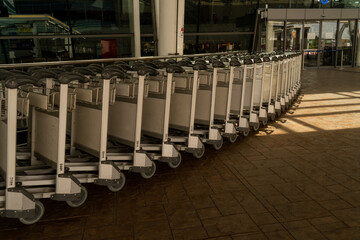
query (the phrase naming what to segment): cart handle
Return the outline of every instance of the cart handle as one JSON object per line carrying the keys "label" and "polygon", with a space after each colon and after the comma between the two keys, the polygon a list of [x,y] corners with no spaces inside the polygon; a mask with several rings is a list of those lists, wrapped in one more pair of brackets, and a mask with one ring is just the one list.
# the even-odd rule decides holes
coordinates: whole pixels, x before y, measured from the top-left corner
{"label": "cart handle", "polygon": [[270,62],[270,58],[266,56],[264,57],[263,58],[263,62]]}
{"label": "cart handle", "polygon": [[73,72],[63,72],[65,73],[61,73],[58,79],[58,80],[60,83],[61,84],[68,84],[73,81],[78,81],[82,83],[86,83],[89,82],[89,79],[82,74],[81,73]]}
{"label": "cart handle", "polygon": [[165,68],[170,65],[168,62],[161,61],[157,60],[158,61],[153,61],[153,64],[156,65],[157,69],[161,69]]}
{"label": "cart handle", "polygon": [[140,67],[137,71],[138,75],[141,76],[146,76],[144,75],[149,74],[151,76],[155,76],[159,74],[159,73],[156,69],[149,66],[140,66]]}
{"label": "cart handle", "polygon": [[170,59],[166,61],[170,64],[176,64],[176,61],[174,59]]}
{"label": "cart handle", "polygon": [[104,70],[101,66],[97,65],[88,65],[90,66],[86,67],[95,73],[100,73]]}
{"label": "cart handle", "polygon": [[224,63],[225,62],[229,62],[229,59],[225,57],[221,57],[220,60],[220,61]]}
{"label": "cart handle", "polygon": [[123,69],[114,68],[117,66],[111,66],[113,67],[106,68],[102,73],[102,78],[106,79],[110,79],[114,77],[125,79],[129,78],[128,74],[127,74],[121,70]]}
{"label": "cart handle", "polygon": [[86,67],[75,67],[73,70],[73,72],[79,73],[84,75],[87,76],[95,76],[96,74],[95,72],[90,69]]}
{"label": "cart handle", "polygon": [[30,74],[36,71],[44,69],[41,67],[31,67],[27,69],[27,72],[31,73]]}
{"label": "cart handle", "polygon": [[214,61],[213,60],[212,64],[214,68],[224,68],[225,66],[226,65],[222,62],[218,60]]}
{"label": "cart handle", "polygon": [[242,65],[241,64],[237,59],[231,59],[230,64],[230,66],[234,67],[238,67]]}
{"label": "cart handle", "polygon": [[245,58],[244,61],[245,66],[246,65],[250,65],[253,64],[253,61],[250,59],[249,58]]}
{"label": "cart handle", "polygon": [[187,61],[182,60],[176,63],[180,66],[188,67],[192,67],[193,66],[192,63]]}
{"label": "cart handle", "polygon": [[13,76],[9,76],[6,80],[5,87],[11,89],[15,89],[21,86],[30,84],[39,87],[41,87],[43,84],[37,81],[37,79],[31,76],[21,75],[14,76],[13,74]]}
{"label": "cart handle", "polygon": [[9,71],[15,74],[18,74],[24,76],[30,76],[30,74],[26,72],[20,70],[14,69]]}
{"label": "cart handle", "polygon": [[127,64],[118,63],[116,64],[115,64],[112,66],[116,66],[120,68],[124,71],[126,72],[129,71],[133,71],[134,69]]}
{"label": "cart handle", "polygon": [[41,69],[39,70],[34,70],[31,75],[32,76],[38,79],[49,78],[57,78],[57,74],[54,72],[50,70],[45,69]]}
{"label": "cart handle", "polygon": [[207,68],[206,64],[200,63],[202,62],[198,62],[194,64],[193,69],[194,70],[207,70]]}
{"label": "cart handle", "polygon": [[47,69],[57,74],[60,74],[66,72],[66,70],[61,68],[49,68],[51,69]]}
{"label": "cart handle", "polygon": [[179,65],[173,64],[172,64],[170,65],[168,65],[166,69],[167,73],[182,73],[186,71]]}

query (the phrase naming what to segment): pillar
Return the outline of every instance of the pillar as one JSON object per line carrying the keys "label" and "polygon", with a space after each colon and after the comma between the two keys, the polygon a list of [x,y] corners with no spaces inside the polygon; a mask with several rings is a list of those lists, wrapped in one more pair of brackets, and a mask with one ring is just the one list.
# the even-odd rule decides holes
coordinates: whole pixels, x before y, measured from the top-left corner
{"label": "pillar", "polygon": [[159,25],[158,32],[158,51],[160,56],[163,56],[176,54],[181,55],[183,54],[184,34],[184,24],[185,4],[185,0],[158,0],[159,4],[157,15],[158,15],[158,21]]}

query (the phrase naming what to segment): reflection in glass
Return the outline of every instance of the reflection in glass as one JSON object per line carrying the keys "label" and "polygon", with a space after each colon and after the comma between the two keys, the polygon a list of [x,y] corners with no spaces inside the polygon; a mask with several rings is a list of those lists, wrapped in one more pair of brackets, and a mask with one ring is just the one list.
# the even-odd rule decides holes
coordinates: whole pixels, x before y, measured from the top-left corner
{"label": "reflection in glass", "polygon": [[323,66],[334,66],[335,64],[335,60],[338,55],[336,51],[336,37],[337,21],[323,21],[322,24],[322,30],[320,48],[324,52],[320,52],[320,65]]}
{"label": "reflection in glass", "polygon": [[255,22],[255,11],[257,8],[257,1],[241,0],[185,0],[185,33],[204,32],[246,32],[253,31]]}
{"label": "reflection in glass", "polygon": [[297,23],[289,22],[287,23],[286,36],[286,50],[301,50],[301,46],[303,31],[303,24],[301,23]]}
{"label": "reflection in glass", "polygon": [[235,50],[248,50],[251,48],[252,40],[252,34],[244,35],[236,35],[214,36],[185,36],[184,50],[184,54],[206,53],[226,51]]}
{"label": "reflection in glass", "polygon": [[303,48],[305,56],[305,66],[317,66],[317,60],[318,52],[317,52],[319,40],[319,28],[320,24],[318,20],[313,22],[305,22],[304,25],[304,44]]}
{"label": "reflection in glass", "polygon": [[266,34],[266,51],[268,52],[279,51],[283,51],[284,37],[284,22],[282,21],[270,21],[267,23]]}
{"label": "reflection in glass", "polygon": [[[338,48],[343,51],[343,65],[351,65],[352,63],[352,50],[353,42],[355,31],[355,21],[350,20],[346,21],[347,20],[341,20],[339,23],[339,33],[338,44]],[[341,58],[338,59],[338,64],[341,64]]]}

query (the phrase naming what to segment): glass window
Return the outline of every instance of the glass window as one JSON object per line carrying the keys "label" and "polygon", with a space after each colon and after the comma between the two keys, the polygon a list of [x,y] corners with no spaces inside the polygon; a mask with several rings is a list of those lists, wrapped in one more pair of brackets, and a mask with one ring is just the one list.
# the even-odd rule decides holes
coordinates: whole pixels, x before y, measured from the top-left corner
{"label": "glass window", "polygon": [[252,34],[243,34],[241,35],[224,35],[220,36],[216,35],[208,36],[185,36],[184,50],[184,54],[206,53],[226,51],[227,50],[247,50],[251,49],[252,43]]}
{"label": "glass window", "polygon": [[141,33],[153,33],[153,28],[152,9],[152,1],[150,0],[141,0],[139,1],[140,5],[140,19],[141,29]]}
{"label": "glass window", "polygon": [[141,37],[141,47],[142,53],[141,51],[141,56],[154,56],[155,54],[155,46],[153,37]]}
{"label": "glass window", "polygon": [[[351,65],[352,63],[352,52],[353,42],[355,31],[355,21],[351,20],[347,21],[343,20],[339,22],[339,31],[338,48],[342,50],[343,52],[343,65]],[[338,58],[338,64],[340,64],[341,58]]]}
{"label": "glass window", "polygon": [[313,22],[305,22],[304,25],[304,44],[303,48],[305,56],[305,66],[317,66],[317,60],[318,52],[317,52],[319,40],[319,29],[320,25],[319,21],[315,21]]}
{"label": "glass window", "polygon": [[270,21],[267,23],[266,34],[266,51],[268,52],[279,51],[283,51],[284,35],[284,22],[282,21]]}
{"label": "glass window", "polygon": [[336,51],[336,37],[337,21],[322,21],[322,30],[320,48],[324,52],[320,52],[320,65],[323,66],[334,66],[335,64],[335,60],[337,56]]}
{"label": "glass window", "polygon": [[255,18],[255,11],[257,7],[257,1],[243,0],[185,0],[185,32],[189,32],[193,33],[198,32],[204,33],[205,32],[251,32],[254,30]]}
{"label": "glass window", "polygon": [[287,22],[286,37],[286,50],[301,50],[301,45],[303,33],[303,24],[301,23],[291,22]]}

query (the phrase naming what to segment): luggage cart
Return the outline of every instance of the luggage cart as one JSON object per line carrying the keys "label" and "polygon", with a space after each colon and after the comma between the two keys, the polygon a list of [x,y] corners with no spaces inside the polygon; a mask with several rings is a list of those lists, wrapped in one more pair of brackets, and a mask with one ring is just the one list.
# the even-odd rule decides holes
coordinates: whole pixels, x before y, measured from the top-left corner
{"label": "luggage cart", "polygon": [[233,65],[234,71],[234,77],[232,89],[231,101],[231,105],[230,109],[231,119],[235,120],[237,124],[237,128],[245,137],[249,135],[250,129],[248,118],[246,116],[244,110],[245,100],[245,96],[248,91],[246,90],[252,86],[246,82],[247,66],[248,65],[252,64],[251,59],[243,59],[243,66],[237,59],[233,58],[230,63]]}
{"label": "luggage cart", "polygon": [[[149,178],[153,176],[156,170],[156,165],[149,157],[146,152],[141,149],[141,126],[142,120],[141,116],[143,103],[145,80],[146,75],[153,71],[148,68],[143,68],[137,72],[138,76],[135,82],[130,83],[122,82],[117,82],[116,79],[123,78],[124,73],[113,69],[106,69],[102,72],[102,76],[99,83],[95,82],[86,88],[76,88],[75,91],[77,95],[78,105],[73,114],[72,122],[71,143],[72,148],[88,154],[80,157],[75,154],[68,156],[66,166],[70,171],[79,173],[80,172],[97,171],[97,177],[92,181],[96,184],[106,186],[113,192],[121,191],[125,184],[125,176],[121,170],[129,170],[140,173],[142,177]],[[108,144],[112,139],[116,143],[111,146]],[[119,142],[125,144],[120,146]],[[115,81],[111,85],[110,81]]]}
{"label": "luggage cart", "polygon": [[[279,68],[278,70],[279,63],[278,59],[276,56],[272,56],[271,59],[271,66],[270,81],[268,98],[267,103],[267,107],[268,115],[271,121],[274,121],[276,117],[275,103],[277,99],[276,95],[277,93],[277,89],[278,83],[277,85],[278,76]],[[266,96],[263,97],[266,99]]]}
{"label": "luggage cart", "polygon": [[[87,192],[73,176],[65,172],[64,166],[61,162],[65,155],[65,134],[64,119],[66,119],[67,101],[67,91],[68,83],[71,79],[60,77],[59,107],[57,119],[58,125],[54,140],[57,136],[57,144],[50,150],[45,150],[54,154],[53,157],[56,158],[56,170],[41,166],[34,168],[33,166],[25,167],[18,167],[16,161],[16,127],[18,118],[28,117],[31,92],[22,97],[20,90],[18,98],[18,89],[29,85],[41,87],[41,85],[36,78],[24,75],[17,75],[9,78],[6,84],[7,90],[6,111],[2,112],[2,117],[6,115],[6,121],[0,121],[1,128],[0,132],[1,140],[1,171],[5,176],[5,182],[6,186],[4,191],[0,191],[0,202],[4,205],[0,211],[0,215],[4,217],[18,218],[23,224],[32,224],[38,221],[42,216],[45,210],[41,202],[36,199],[47,198],[51,198],[55,200],[66,201],[70,206],[77,207],[84,203],[87,197]],[[52,116],[56,119],[56,111]],[[51,123],[56,124],[56,120]]]}
{"label": "luggage cart", "polygon": [[282,89],[281,91],[282,85],[284,72],[283,67],[284,69],[284,60],[283,56],[279,55],[281,56],[277,56],[278,63],[277,66],[277,75],[275,95],[276,95],[275,108],[276,116],[279,117],[280,117],[282,112],[284,111],[283,107],[285,106],[285,102],[284,98],[282,101]]}
{"label": "luggage cart", "polygon": [[195,113],[199,83],[199,71],[204,71],[207,69],[206,65],[199,63],[195,63],[190,71],[189,67],[185,67],[186,71],[180,74],[176,73],[173,74],[173,78],[175,82],[175,91],[171,99],[170,116],[169,122],[171,130],[169,134],[170,141],[176,144],[178,150],[192,153],[195,158],[201,158],[205,152],[205,147],[199,135],[195,131]]}
{"label": "luggage cart", "polygon": [[[157,63],[156,67],[163,67],[167,65],[166,70],[167,76],[162,74],[158,76],[149,76],[148,80],[149,86],[149,92],[148,97],[144,99],[144,107],[142,116],[143,120],[142,128],[143,134],[152,137],[152,143],[142,143],[141,145],[142,149],[150,153],[153,152],[157,152],[152,155],[152,159],[167,163],[172,168],[177,168],[181,162],[181,155],[176,146],[171,140],[169,136],[169,124],[170,114],[171,98],[175,91],[175,86],[173,78],[173,74],[182,74],[185,70],[180,66]],[[160,143],[155,139],[160,139]]]}
{"label": "luggage cart", "polygon": [[223,139],[219,128],[215,124],[215,108],[217,97],[218,75],[219,70],[226,66],[220,61],[217,60],[212,62],[212,71],[199,71],[199,81],[200,85],[198,90],[197,97],[195,115],[195,129],[194,133],[200,135],[205,142],[213,146],[215,150],[220,150],[223,144]]}

